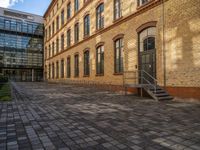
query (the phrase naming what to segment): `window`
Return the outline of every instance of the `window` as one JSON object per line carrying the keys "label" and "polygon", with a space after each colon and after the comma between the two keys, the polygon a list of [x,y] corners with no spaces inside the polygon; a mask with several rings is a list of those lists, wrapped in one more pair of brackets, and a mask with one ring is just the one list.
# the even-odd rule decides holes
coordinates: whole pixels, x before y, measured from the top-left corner
{"label": "window", "polygon": [[145,4],[149,2],[149,0],[138,0],[138,6],[144,5]]}
{"label": "window", "polygon": [[147,29],[143,30],[142,31],[139,35],[139,44],[140,44],[139,46],[140,52],[152,50],[155,50],[155,42],[156,28],[154,27],[148,27],[150,28],[145,28]]}
{"label": "window", "polygon": [[56,65],[56,78],[59,78],[59,62],[57,60]]}
{"label": "window", "polygon": [[45,47],[45,59],[47,59],[47,54],[48,52],[47,47]]}
{"label": "window", "polygon": [[74,0],[74,9],[76,13],[79,9],[79,0]]}
{"label": "window", "polygon": [[74,57],[74,76],[77,77],[79,76],[79,55],[77,53]]}
{"label": "window", "polygon": [[61,60],[61,78],[64,78],[64,60]]}
{"label": "window", "polygon": [[119,38],[121,39],[117,39],[115,42],[115,49],[114,53],[115,59],[114,57],[115,64],[114,62],[115,68],[114,66],[115,70],[115,73],[123,73],[123,54],[124,56],[123,52],[124,54],[123,49],[123,38]]}
{"label": "window", "polygon": [[88,15],[87,14],[84,18],[84,37],[91,35],[90,34],[90,16]]}
{"label": "window", "polygon": [[49,59],[51,56],[51,45],[49,45]]}
{"label": "window", "polygon": [[51,36],[51,26],[49,26],[49,39]]}
{"label": "window", "polygon": [[79,23],[76,23],[74,27],[74,40],[76,44],[79,40]]}
{"label": "window", "polygon": [[57,16],[56,21],[56,28],[58,32],[59,29],[59,16]]}
{"label": "window", "polygon": [[84,76],[89,76],[90,74],[90,60],[89,56],[90,58],[89,50],[88,50],[84,52]]}
{"label": "window", "polygon": [[53,62],[52,67],[52,79],[54,79],[55,73],[55,67]]}
{"label": "window", "polygon": [[71,62],[70,57],[68,57],[67,60],[67,78],[70,78],[71,76],[71,65],[70,60]]}
{"label": "window", "polygon": [[51,77],[51,64],[49,64],[49,80]]}
{"label": "window", "polygon": [[56,53],[60,52],[59,51],[59,39],[57,37],[56,42]]}
{"label": "window", "polygon": [[55,45],[53,41],[52,46],[52,56],[54,56],[55,52],[54,53]]}
{"label": "window", "polygon": [[67,19],[71,18],[71,3],[68,3],[67,8]]}
{"label": "window", "polygon": [[114,0],[114,20],[116,20],[120,18],[122,16],[121,11],[121,0]]}
{"label": "window", "polygon": [[52,27],[52,34],[56,33],[55,32],[55,24],[53,20]]}
{"label": "window", "polygon": [[61,51],[65,50],[64,49],[64,34],[62,34],[61,37]]}
{"label": "window", "polygon": [[[48,33],[46,28],[45,31],[45,40],[47,40],[47,35],[48,37],[47,33]],[[18,31],[19,31],[19,30],[18,29]]]}
{"label": "window", "polygon": [[67,32],[67,47],[70,47],[71,45],[71,32],[70,28]]}
{"label": "window", "polygon": [[147,37],[147,38],[143,40],[143,49],[144,51],[153,50],[155,49],[155,37]]}
{"label": "window", "polygon": [[96,26],[97,30],[103,28],[104,26],[104,4],[103,3],[101,4],[97,7],[96,14]]}
{"label": "window", "polygon": [[61,15],[61,25],[64,25],[64,10],[62,10]]}
{"label": "window", "polygon": [[96,74],[99,75],[103,75],[104,73],[104,46],[100,45],[102,46],[97,47],[96,52]]}

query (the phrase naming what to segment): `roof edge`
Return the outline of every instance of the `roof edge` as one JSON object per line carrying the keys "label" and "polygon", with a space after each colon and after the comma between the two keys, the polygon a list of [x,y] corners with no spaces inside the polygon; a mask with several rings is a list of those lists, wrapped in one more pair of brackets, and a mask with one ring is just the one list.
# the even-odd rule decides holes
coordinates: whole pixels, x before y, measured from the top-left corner
{"label": "roof edge", "polygon": [[56,1],[59,1],[57,0],[52,0],[48,7],[43,16],[43,18],[45,18],[48,12],[54,4]]}

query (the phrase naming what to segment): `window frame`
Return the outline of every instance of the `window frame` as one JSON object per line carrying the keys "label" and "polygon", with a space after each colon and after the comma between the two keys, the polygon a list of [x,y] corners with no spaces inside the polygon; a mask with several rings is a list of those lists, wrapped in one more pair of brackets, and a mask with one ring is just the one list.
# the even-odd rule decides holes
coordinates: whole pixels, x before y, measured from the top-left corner
{"label": "window frame", "polygon": [[88,13],[84,18],[84,37],[86,37],[90,36],[90,16]]}
{"label": "window frame", "polygon": [[[122,16],[121,2],[121,0],[114,0],[114,9],[113,7],[114,14],[113,12],[114,16],[114,20],[117,20],[121,18]],[[117,2],[118,4],[118,5],[116,4]],[[117,7],[115,6],[117,5]]]}
{"label": "window frame", "polygon": [[98,45],[100,46],[96,47],[96,75],[104,75],[104,45]]}
{"label": "window frame", "polygon": [[78,53],[74,55],[74,77],[79,77],[79,54]]}
{"label": "window frame", "polygon": [[64,78],[64,67],[65,69],[64,63],[64,59],[61,60],[61,66],[60,64],[61,68],[60,66],[61,70],[60,68],[61,78]]}
{"label": "window frame", "polygon": [[67,5],[67,19],[68,21],[71,17],[71,3],[70,1]]}
{"label": "window frame", "polygon": [[59,77],[59,69],[60,71],[59,66],[59,61],[57,61],[56,64],[56,76],[57,80]]}
{"label": "window frame", "polygon": [[74,29],[74,43],[78,43],[79,41],[79,22],[77,22],[76,24],[75,22]]}
{"label": "window frame", "polygon": [[64,8],[61,12],[61,26],[63,26],[65,22],[65,15]]}
{"label": "window frame", "polygon": [[71,45],[71,29],[68,29],[67,32],[67,47],[70,47]]}
{"label": "window frame", "polygon": [[74,11],[76,14],[79,10],[79,2],[80,4],[79,0],[74,0]]}
{"label": "window frame", "polygon": [[84,77],[86,77],[90,76],[90,52],[87,48],[84,52],[84,56],[83,54],[84,58],[84,68],[83,66],[84,70]]}
{"label": "window frame", "polygon": [[67,63],[66,68],[67,66],[66,70],[67,78],[71,78],[71,58],[72,57],[68,56],[66,61],[67,61],[66,65]]}
{"label": "window frame", "polygon": [[61,37],[61,51],[65,50],[64,49],[64,34],[62,34]]}
{"label": "window frame", "polygon": [[100,3],[96,9],[96,30],[99,30],[104,28],[104,3]]}
{"label": "window frame", "polygon": [[[123,74],[124,68],[124,39],[125,38],[121,37],[114,40],[114,74]],[[118,58],[117,58],[117,50],[119,51],[118,54],[119,54]],[[118,42],[119,46],[117,48],[117,44]],[[119,61],[117,65],[117,60],[118,59],[118,60]]]}

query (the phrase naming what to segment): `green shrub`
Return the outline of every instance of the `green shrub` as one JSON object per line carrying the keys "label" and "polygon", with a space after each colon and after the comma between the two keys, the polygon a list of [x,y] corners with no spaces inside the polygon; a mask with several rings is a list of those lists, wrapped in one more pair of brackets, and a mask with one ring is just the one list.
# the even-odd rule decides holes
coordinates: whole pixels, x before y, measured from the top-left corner
{"label": "green shrub", "polygon": [[8,77],[7,77],[0,75],[0,82],[8,82]]}
{"label": "green shrub", "polygon": [[11,99],[11,97],[9,96],[4,96],[0,98],[0,101],[10,101]]}
{"label": "green shrub", "polygon": [[0,88],[0,101],[10,101],[11,99],[11,91],[9,83],[7,82],[8,83],[0,84],[1,85]]}

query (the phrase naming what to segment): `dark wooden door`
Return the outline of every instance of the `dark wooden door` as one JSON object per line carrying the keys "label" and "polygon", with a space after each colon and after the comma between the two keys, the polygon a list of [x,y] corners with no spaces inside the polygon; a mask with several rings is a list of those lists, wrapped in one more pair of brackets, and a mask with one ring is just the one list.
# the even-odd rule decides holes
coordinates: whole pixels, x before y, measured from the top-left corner
{"label": "dark wooden door", "polygon": [[[143,70],[149,74],[154,78],[156,78],[156,61],[155,50],[150,50],[148,51],[140,52],[140,70]],[[143,72],[143,76],[144,78],[152,83],[153,83],[153,79],[150,76]]]}

